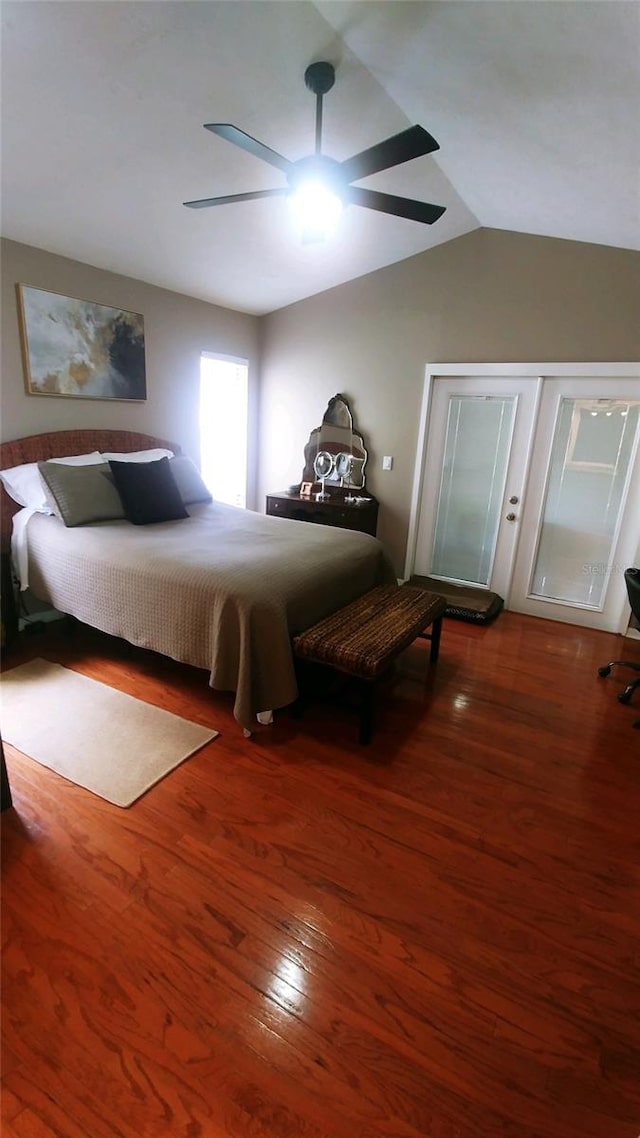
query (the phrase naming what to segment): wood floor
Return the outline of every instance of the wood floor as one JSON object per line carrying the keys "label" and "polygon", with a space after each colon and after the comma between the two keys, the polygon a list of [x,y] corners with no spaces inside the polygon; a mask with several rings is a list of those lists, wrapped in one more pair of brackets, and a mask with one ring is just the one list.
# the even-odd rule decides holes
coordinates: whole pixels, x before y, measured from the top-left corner
{"label": "wood floor", "polygon": [[[373,743],[361,749],[354,713],[318,703],[298,721],[283,713],[248,741],[232,719],[230,697],[209,692],[205,675],[87,631],[28,636],[3,667],[43,656],[218,729],[222,734],[125,811],[110,805],[5,747],[15,807],[3,815],[3,1105],[5,1138],[614,1138],[636,1138],[640,1131],[640,732],[630,726],[640,711],[617,703],[623,672],[601,681],[596,666],[620,654],[621,638],[506,613],[486,629],[445,620],[440,658],[425,695],[423,679],[403,679],[383,699]],[[417,677],[425,666],[429,645],[419,642],[407,655]]]}

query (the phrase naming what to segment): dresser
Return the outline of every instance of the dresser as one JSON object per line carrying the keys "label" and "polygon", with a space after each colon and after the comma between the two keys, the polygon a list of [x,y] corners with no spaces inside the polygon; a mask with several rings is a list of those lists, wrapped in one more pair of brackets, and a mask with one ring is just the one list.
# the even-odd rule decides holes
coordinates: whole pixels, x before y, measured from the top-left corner
{"label": "dresser", "polygon": [[283,491],[266,495],[266,515],[277,516],[341,528],[354,530],[376,536],[379,503],[375,498],[363,490],[353,490],[352,494],[361,496],[367,500],[356,503],[345,502],[348,492],[336,488],[331,490],[331,497],[323,501],[316,501],[314,497],[304,498],[298,493]]}

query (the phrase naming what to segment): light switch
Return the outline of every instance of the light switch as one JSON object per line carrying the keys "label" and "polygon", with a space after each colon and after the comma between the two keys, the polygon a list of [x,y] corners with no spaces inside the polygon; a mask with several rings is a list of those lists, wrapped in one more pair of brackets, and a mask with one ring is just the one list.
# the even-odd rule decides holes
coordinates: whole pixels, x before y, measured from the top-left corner
{"label": "light switch", "polygon": [[382,466],[383,470],[387,470],[388,471],[392,470],[393,466],[393,456],[384,456],[383,459]]}

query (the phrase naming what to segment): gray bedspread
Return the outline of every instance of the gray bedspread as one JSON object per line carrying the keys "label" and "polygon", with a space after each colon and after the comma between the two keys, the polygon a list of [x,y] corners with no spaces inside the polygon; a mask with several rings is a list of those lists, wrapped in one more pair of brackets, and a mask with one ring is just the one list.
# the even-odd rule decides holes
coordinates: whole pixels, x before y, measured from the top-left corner
{"label": "gray bedspread", "polygon": [[212,688],[235,692],[234,715],[242,726],[251,730],[258,712],[285,706],[295,700],[297,692],[290,638],[377,584],[396,579],[380,542],[369,535],[264,515],[215,503],[189,508],[190,518],[148,526],[134,526],[123,520],[67,529],[57,518],[38,514],[31,518],[27,527],[30,585],[34,593],[58,609],[94,627],[180,661],[209,671]]}

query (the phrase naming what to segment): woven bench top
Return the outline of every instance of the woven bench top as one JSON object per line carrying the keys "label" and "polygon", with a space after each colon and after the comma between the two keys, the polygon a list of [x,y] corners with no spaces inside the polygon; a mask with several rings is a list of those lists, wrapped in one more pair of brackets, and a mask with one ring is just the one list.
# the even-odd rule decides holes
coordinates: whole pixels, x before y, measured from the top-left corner
{"label": "woven bench top", "polygon": [[364,679],[374,679],[384,672],[396,655],[410,644],[423,630],[445,613],[446,601],[442,596],[411,586],[383,585],[375,588],[306,631],[293,638],[294,652],[299,657],[313,662],[331,665],[339,670]]}

